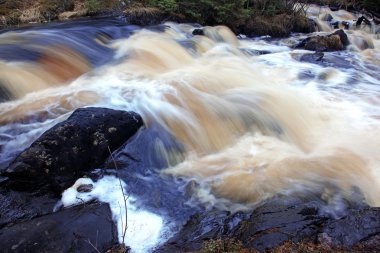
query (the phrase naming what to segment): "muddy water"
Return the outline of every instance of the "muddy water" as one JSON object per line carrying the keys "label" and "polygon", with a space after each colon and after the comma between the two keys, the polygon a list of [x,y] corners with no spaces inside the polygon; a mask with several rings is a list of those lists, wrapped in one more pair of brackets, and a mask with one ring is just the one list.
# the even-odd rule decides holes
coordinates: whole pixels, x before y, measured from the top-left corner
{"label": "muddy water", "polygon": [[0,35],[0,45],[13,53],[0,54],[0,83],[4,102],[0,103],[0,122],[1,168],[5,167],[12,158],[50,127],[63,120],[75,109],[84,106],[97,106],[136,111],[143,116],[147,128],[161,129],[162,135],[174,140],[177,145],[164,145],[159,133],[153,146],[155,159],[164,159],[164,164],[147,166],[158,169],[140,177],[139,184],[163,180],[165,187],[178,187],[177,181],[196,183],[187,193],[193,202],[204,207],[234,210],[245,209],[276,194],[294,194],[298,192],[318,193],[327,203],[337,195],[348,199],[359,190],[369,205],[380,206],[380,65],[379,61],[380,47],[379,35],[374,33],[378,27],[354,26],[356,15],[342,11],[318,10],[310,8],[310,14],[317,22],[322,34],[334,30],[323,18],[326,13],[339,21],[350,21],[348,33],[351,44],[346,51],[326,53],[323,63],[317,64],[300,61],[301,56],[314,52],[291,49],[305,35],[297,35],[281,40],[271,40],[266,38],[238,39],[226,27],[206,27],[204,36],[191,36],[194,26],[169,23],[154,29],[142,29],[113,22],[104,22],[94,26],[87,24],[32,30],[7,32]]}

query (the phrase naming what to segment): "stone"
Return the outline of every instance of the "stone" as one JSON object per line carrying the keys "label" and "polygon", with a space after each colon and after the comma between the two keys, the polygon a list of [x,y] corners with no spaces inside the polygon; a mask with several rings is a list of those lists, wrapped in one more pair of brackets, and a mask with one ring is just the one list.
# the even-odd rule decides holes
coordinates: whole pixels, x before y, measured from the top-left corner
{"label": "stone", "polygon": [[295,47],[298,48],[303,48],[307,50],[315,51],[320,52],[327,52],[344,50],[350,43],[346,33],[342,30],[341,29],[329,35],[325,36],[319,36],[319,35],[307,38],[302,41]]}
{"label": "stone", "polygon": [[79,252],[83,253],[104,252],[118,242],[117,235],[117,230],[112,220],[112,215],[108,204],[96,203],[92,203],[61,210],[58,212],[36,218],[28,221],[5,227],[0,230],[1,251],[5,253],[24,252]]}
{"label": "stone", "polygon": [[28,148],[19,155],[9,166],[2,175],[8,177],[7,187],[14,190],[23,191],[32,191],[42,193],[50,192],[52,190],[59,194],[65,189],[72,185],[77,179],[86,175],[90,170],[95,169],[102,165],[111,152],[117,149],[136,133],[139,128],[143,125],[142,119],[137,113],[101,108],[85,108],[78,109],[66,120],[56,125],[47,131]]}

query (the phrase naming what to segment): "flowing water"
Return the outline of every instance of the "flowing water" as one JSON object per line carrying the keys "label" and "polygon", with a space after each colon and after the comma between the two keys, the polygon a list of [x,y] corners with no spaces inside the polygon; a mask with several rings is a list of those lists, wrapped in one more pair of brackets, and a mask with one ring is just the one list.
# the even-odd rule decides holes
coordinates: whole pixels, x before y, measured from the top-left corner
{"label": "flowing water", "polygon": [[[127,25],[117,20],[101,20],[89,22],[51,25],[41,28],[11,31],[0,34],[0,85],[2,102],[0,106],[0,169],[4,169],[13,158],[49,128],[68,117],[77,107],[96,106],[135,111],[142,115],[147,129],[156,128],[164,135],[170,135],[178,145],[163,145],[159,133],[154,145],[155,154],[165,160],[167,164],[158,173],[155,180],[178,180],[197,183],[190,192],[192,202],[207,208],[216,208],[234,211],[248,209],[259,202],[277,194],[294,194],[301,192],[317,194],[329,204],[337,193],[348,200],[359,190],[367,203],[373,206],[380,206],[380,79],[380,36],[374,32],[379,29],[375,24],[356,27],[354,22],[359,16],[343,11],[336,12],[311,6],[308,14],[315,19],[320,29],[316,34],[326,34],[334,29],[323,19],[327,12],[337,21],[350,21],[348,33],[351,44],[345,51],[326,53],[323,61],[317,64],[300,60],[303,56],[314,52],[291,48],[306,35],[296,35],[286,39],[276,40],[265,38],[239,39],[225,27],[205,27],[205,36],[191,36],[194,26],[170,23],[146,29]],[[163,222],[152,217],[161,226]],[[177,187],[174,183],[166,187]]]}

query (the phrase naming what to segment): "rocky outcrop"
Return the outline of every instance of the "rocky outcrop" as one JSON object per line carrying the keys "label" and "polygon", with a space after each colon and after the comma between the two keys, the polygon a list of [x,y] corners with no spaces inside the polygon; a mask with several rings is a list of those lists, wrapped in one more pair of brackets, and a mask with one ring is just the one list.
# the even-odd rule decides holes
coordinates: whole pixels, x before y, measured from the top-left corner
{"label": "rocky outcrop", "polygon": [[353,206],[348,205],[346,212],[333,215],[327,211],[325,204],[320,200],[306,201],[292,197],[282,198],[274,198],[262,204],[249,213],[231,213],[219,211],[207,212],[192,216],[179,232],[157,251],[162,252],[196,251],[201,249],[207,241],[222,240],[239,242],[245,249],[252,249],[262,252],[275,249],[289,243],[295,245],[306,242],[310,243],[309,247],[322,247],[326,250],[349,250],[354,248],[367,249],[371,250],[379,244],[380,230],[380,208],[369,208],[364,205]]}
{"label": "rocky outcrop", "polygon": [[58,124],[46,132],[27,149],[23,152],[12,162],[3,175],[9,178],[7,183],[7,187],[14,190],[23,191],[36,191],[40,193],[53,191],[60,193],[65,189],[73,184],[77,178],[84,176],[87,172],[102,165],[111,152],[118,148],[137,132],[143,123],[141,118],[137,113],[100,108],[83,108],[75,111],[68,119],[63,122]]}
{"label": "rocky outcrop", "polygon": [[5,253],[26,252],[104,252],[118,242],[117,235],[117,230],[112,220],[112,215],[108,204],[93,203],[66,209],[52,214],[36,218],[32,220],[5,227],[0,231],[1,251]]}
{"label": "rocky outcrop", "polygon": [[346,48],[350,43],[346,33],[342,30],[341,29],[329,35],[325,36],[321,36],[317,35],[318,36],[309,37],[305,39],[295,47],[299,48],[303,48],[307,50],[322,52],[337,51],[346,49]]}

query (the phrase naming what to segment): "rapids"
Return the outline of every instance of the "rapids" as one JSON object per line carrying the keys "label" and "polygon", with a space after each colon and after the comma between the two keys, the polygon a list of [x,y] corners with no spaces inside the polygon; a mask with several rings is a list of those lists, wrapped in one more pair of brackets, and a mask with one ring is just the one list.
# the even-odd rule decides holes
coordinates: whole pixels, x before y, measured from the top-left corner
{"label": "rapids", "polygon": [[4,169],[14,157],[54,124],[65,119],[77,108],[91,105],[135,111],[142,115],[147,129],[157,126],[174,137],[180,145],[174,146],[156,145],[156,151],[169,164],[160,172],[161,176],[196,182],[192,200],[205,206],[235,211],[249,208],[259,202],[277,194],[295,194],[299,192],[317,194],[328,203],[334,202],[336,194],[349,200],[359,189],[368,204],[380,207],[380,86],[380,37],[375,32],[377,25],[357,27],[353,23],[359,16],[343,11],[335,12],[311,6],[308,14],[315,19],[320,29],[316,34],[326,34],[334,29],[322,18],[327,13],[337,20],[351,21],[348,33],[351,44],[346,51],[325,53],[328,64],[317,64],[299,61],[301,56],[313,52],[291,48],[306,35],[295,34],[290,38],[278,40],[265,38],[239,39],[226,27],[205,27],[205,36],[192,36],[193,25],[169,23],[145,29],[126,25],[116,20],[101,20],[94,24],[86,23],[47,26],[43,28],[10,31],[0,34],[0,88],[3,101],[0,105],[0,169]]}

